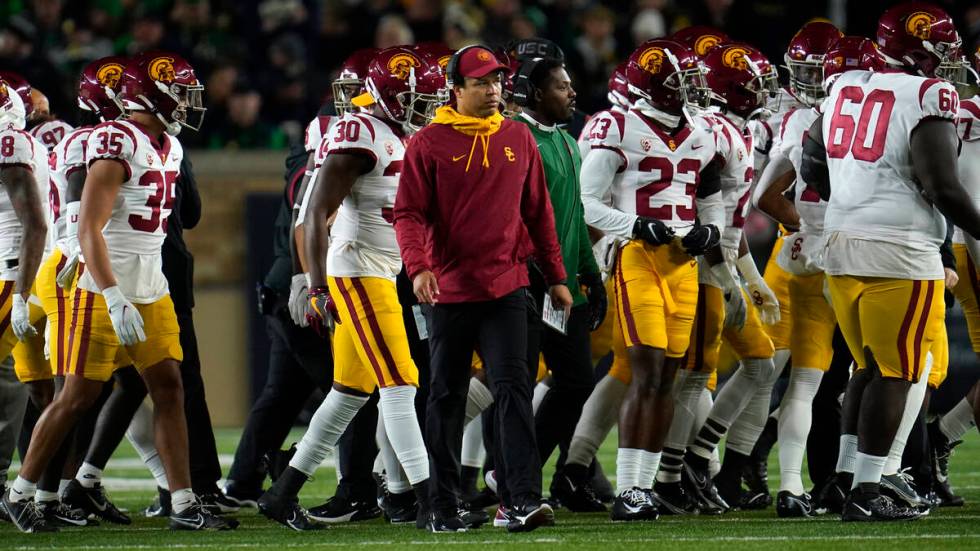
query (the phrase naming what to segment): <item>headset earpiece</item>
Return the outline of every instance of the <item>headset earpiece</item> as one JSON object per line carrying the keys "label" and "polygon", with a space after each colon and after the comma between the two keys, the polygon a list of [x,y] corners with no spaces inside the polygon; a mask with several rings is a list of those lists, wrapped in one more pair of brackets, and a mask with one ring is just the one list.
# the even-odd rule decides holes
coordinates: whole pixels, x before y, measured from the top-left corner
{"label": "headset earpiece", "polygon": [[531,81],[531,77],[538,64],[543,58],[537,57],[525,61],[521,64],[517,74],[513,78],[513,101],[517,104],[523,107],[529,107],[536,99],[535,95],[537,91]]}

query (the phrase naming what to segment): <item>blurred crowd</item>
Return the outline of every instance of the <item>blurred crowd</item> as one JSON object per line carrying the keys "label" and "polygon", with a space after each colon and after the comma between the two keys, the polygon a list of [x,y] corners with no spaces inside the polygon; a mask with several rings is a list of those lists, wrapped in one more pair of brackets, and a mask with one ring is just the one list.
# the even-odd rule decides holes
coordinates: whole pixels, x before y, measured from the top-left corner
{"label": "blurred crowd", "polygon": [[[88,60],[115,53],[125,55],[156,48],[176,51],[191,61],[206,85],[207,120],[200,135],[188,136],[190,148],[284,148],[301,140],[304,126],[330,94],[330,84],[341,61],[354,49],[439,40],[454,48],[478,41],[501,46],[512,40],[540,36],[556,41],[564,50],[581,109],[590,113],[605,108],[606,81],[613,67],[639,43],[694,23],[720,27],[736,39],[752,39],[773,61],[782,63],[782,48],[803,22],[818,16],[829,17],[847,32],[869,35],[883,8],[895,2],[880,0],[833,0],[791,3],[780,0],[643,0],[633,1],[546,0],[538,2],[503,0],[6,0],[0,3],[0,69],[17,70],[49,97],[53,111],[70,122],[74,117],[74,77]],[[980,33],[980,1],[938,0],[959,22],[967,45],[974,46]]]}

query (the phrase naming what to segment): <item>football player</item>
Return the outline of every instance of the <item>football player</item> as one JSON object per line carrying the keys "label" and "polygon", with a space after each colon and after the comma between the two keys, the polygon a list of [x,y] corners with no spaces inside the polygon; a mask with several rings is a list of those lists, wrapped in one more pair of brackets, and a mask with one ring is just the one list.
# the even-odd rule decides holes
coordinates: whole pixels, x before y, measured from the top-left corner
{"label": "football player", "polygon": [[49,99],[39,90],[32,87],[33,116],[29,118],[28,123],[31,127],[29,133],[44,144],[50,153],[58,143],[73,130],[72,126],[64,121],[56,118],[50,111]]}
{"label": "football player", "polygon": [[[306,223],[306,247],[312,287],[309,294],[315,323],[337,322],[333,343],[335,359],[334,386],[315,414],[288,468],[257,503],[262,514],[295,530],[318,529],[316,508],[308,514],[298,505],[297,494],[374,391],[380,386],[380,406],[387,435],[413,488],[421,511],[428,512],[428,457],[414,407],[418,373],[409,351],[406,330],[394,283],[402,264],[390,219],[406,137],[430,122],[436,107],[445,101],[444,75],[438,65],[428,63],[407,48],[397,47],[380,51],[369,65],[365,85],[368,91],[352,100],[367,111],[347,114],[337,121],[322,142],[323,162],[313,186]],[[328,247],[327,224],[333,213],[337,213]]]}
{"label": "football player", "polygon": [[[624,240],[615,269],[615,291],[619,321],[614,338],[614,356],[628,361],[632,378],[620,412],[619,449],[617,459],[617,495],[611,516],[615,520],[655,519],[658,513],[647,490],[659,465],[664,441],[673,413],[672,387],[675,374],[688,347],[697,300],[697,265],[694,258],[717,246],[724,226],[724,207],[720,191],[720,170],[713,131],[693,125],[688,104],[697,103],[706,86],[697,56],[682,44],[667,40],[654,40],[646,42],[631,55],[627,69],[630,93],[636,98],[633,110],[613,118],[617,128],[598,132],[590,140],[592,148],[582,168],[582,191],[587,223],[604,233]],[[604,200],[611,191],[612,205]]]}
{"label": "football player", "polygon": [[70,333],[69,361],[64,389],[39,419],[21,473],[3,498],[3,504],[20,529],[27,532],[43,525],[33,500],[37,480],[66,435],[99,395],[105,381],[111,377],[119,354],[125,353],[141,372],[155,407],[155,436],[172,494],[171,529],[185,530],[224,530],[236,527],[238,522],[217,517],[202,507],[190,487],[187,432],[179,370],[182,354],[176,317],[162,270],[161,249],[183,150],[175,137],[184,126],[197,130],[203,119],[202,90],[191,66],[175,53],[149,52],[131,59],[121,74],[119,97],[131,113],[129,120],[104,122],[93,129],[86,145],[88,169],[79,214],[79,239],[86,262],[77,280]]}
{"label": "football player", "polygon": [[842,74],[831,84],[826,111],[815,120],[804,145],[800,176],[829,202],[826,210],[824,267],[837,321],[858,366],[845,392],[841,458],[853,457],[853,479],[841,519],[848,521],[900,520],[918,518],[918,511],[898,505],[879,492],[882,471],[902,417],[911,385],[919,380],[930,348],[940,332],[945,312],[943,303],[944,273],[939,251],[946,234],[944,215],[974,238],[980,237],[980,214],[959,182],[957,167],[958,141],[955,125],[959,97],[953,85],[935,76],[960,60],[960,39],[950,16],[938,7],[923,3],[905,3],[886,10],[879,20],[876,42],[891,72],[850,71]]}

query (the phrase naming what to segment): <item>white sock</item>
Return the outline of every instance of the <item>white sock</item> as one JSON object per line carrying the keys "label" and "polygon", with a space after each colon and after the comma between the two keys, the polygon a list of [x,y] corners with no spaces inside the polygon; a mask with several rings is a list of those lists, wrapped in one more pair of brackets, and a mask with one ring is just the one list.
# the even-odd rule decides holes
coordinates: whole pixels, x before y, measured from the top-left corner
{"label": "white sock", "polygon": [[61,479],[59,483],[59,486],[58,491],[59,497],[64,495],[66,489],[68,485],[74,479]]}
{"label": "white sock", "polygon": [[15,502],[23,501],[33,499],[37,490],[36,483],[28,481],[20,476],[18,476],[15,480],[10,489],[9,495],[10,501]]}
{"label": "white sock", "polygon": [[375,463],[381,462],[381,468],[386,472],[386,482],[388,491],[394,494],[401,494],[411,490],[411,485],[397,457],[388,437],[384,421],[384,409],[379,400],[378,406],[379,416],[376,431],[376,440],[379,447],[379,453]]}
{"label": "white sock", "polygon": [[750,455],[759,437],[762,433],[768,418],[773,386],[785,365],[785,361],[779,357],[784,353],[788,354],[787,350],[777,350],[774,359],[775,370],[768,380],[761,383],[729,429],[726,439],[726,449],[730,449],[744,455]]}
{"label": "white sock", "polygon": [[659,468],[662,452],[652,452],[645,450],[641,450],[641,472],[639,488],[644,489],[651,489],[653,484],[654,478]]}
{"label": "white sock", "polygon": [[692,442],[696,436],[697,430],[706,421],[714,403],[714,398],[711,391],[706,387],[701,390],[694,410],[695,414],[694,422],[692,425],[689,437],[687,443]]}
{"label": "white sock", "polygon": [[856,435],[848,434],[842,434],[840,438],[838,462],[837,461],[836,472],[855,473],[855,460],[857,452],[858,440]]}
{"label": "white sock", "polygon": [[35,502],[40,503],[55,502],[60,500],[59,496],[56,492],[52,492],[38,489],[35,494]]}
{"label": "white sock", "polygon": [[474,418],[488,408],[493,402],[493,396],[490,390],[485,384],[475,377],[471,377],[469,387],[465,412],[464,425],[468,423]]}
{"label": "white sock", "polygon": [[718,448],[713,449],[712,457],[709,460],[709,469],[708,467],[709,476],[713,478],[715,476],[720,472],[721,468],[720,456]]}
{"label": "white sock", "polygon": [[461,465],[469,467],[479,468],[484,465],[486,457],[486,452],[483,441],[482,421],[481,416],[477,416],[464,429],[461,457]]}
{"label": "white sock", "polygon": [[619,448],[617,454],[617,470],[616,474],[617,486],[617,494],[621,494],[625,491],[635,487],[640,487],[642,471],[642,456],[643,450],[630,448]]}
{"label": "white sock", "polygon": [[801,473],[808,435],[812,422],[812,405],[813,399],[819,388],[823,374],[819,369],[793,366],[788,387],[781,404],[783,415],[779,418],[778,429],[780,480],[780,490],[789,492],[795,495],[801,495],[805,492]]}
{"label": "white sock", "polygon": [[535,385],[532,397],[532,411],[536,414],[541,403],[544,399],[551,387],[547,382],[547,377]]}
{"label": "white sock", "polygon": [[975,425],[973,406],[964,398],[939,420],[939,427],[942,433],[952,442],[960,441]]}
{"label": "white sock", "polygon": [[583,407],[582,413],[577,424],[570,444],[566,464],[588,466],[595,456],[597,451],[613,426],[617,424],[620,406],[629,387],[616,379],[606,375],[597,384]]}
{"label": "white sock", "polygon": [[388,438],[411,484],[415,485],[429,478],[429,468],[428,453],[425,446],[415,407],[416,387],[406,385],[380,389],[380,401],[383,405],[383,417]]}
{"label": "white sock", "polygon": [[369,396],[355,396],[331,389],[311,419],[309,427],[297,447],[297,451],[288,465],[294,468],[311,477],[321,463],[335,447],[337,442],[361,407],[367,402]]}
{"label": "white sock", "polygon": [[181,513],[192,506],[196,501],[196,497],[193,491],[189,488],[184,488],[171,492],[171,503],[173,511],[178,514]]}
{"label": "white sock", "polygon": [[852,489],[857,488],[860,483],[870,483],[879,484],[887,456],[872,456],[861,452],[857,452],[854,464],[854,476],[852,485]]}
{"label": "white sock", "polygon": [[927,352],[925,364],[918,381],[909,389],[901,421],[888,454],[883,473],[887,475],[896,474],[901,468],[902,457],[911,431],[921,411],[927,387],[929,374],[933,365],[933,357],[931,352]]}
{"label": "white sock", "polygon": [[87,462],[83,462],[78,471],[75,477],[84,488],[93,488],[101,482],[103,471]]}
{"label": "white sock", "polygon": [[152,408],[145,401],[136,411],[127,429],[126,434],[127,439],[138,453],[160,488],[168,489],[169,485],[162,460],[155,446]]}

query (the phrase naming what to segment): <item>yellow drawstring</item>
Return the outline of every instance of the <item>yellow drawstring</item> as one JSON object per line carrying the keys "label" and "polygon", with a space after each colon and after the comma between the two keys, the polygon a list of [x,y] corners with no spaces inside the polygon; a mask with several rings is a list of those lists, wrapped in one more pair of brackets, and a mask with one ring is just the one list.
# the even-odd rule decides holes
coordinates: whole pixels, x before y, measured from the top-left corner
{"label": "yellow drawstring", "polygon": [[478,137],[482,143],[484,150],[482,164],[483,167],[489,167],[490,165],[488,157],[489,143],[490,141],[489,134],[474,134],[474,138],[471,147],[465,169],[465,172],[468,172],[477,141]]}
{"label": "yellow drawstring", "polygon": [[465,169],[468,173],[478,137],[484,147],[482,166],[489,167],[489,153],[490,135],[498,131],[504,118],[498,113],[486,118],[469,117],[461,115],[450,106],[445,106],[437,109],[435,118],[431,121],[435,124],[446,124],[465,134],[474,136]]}

